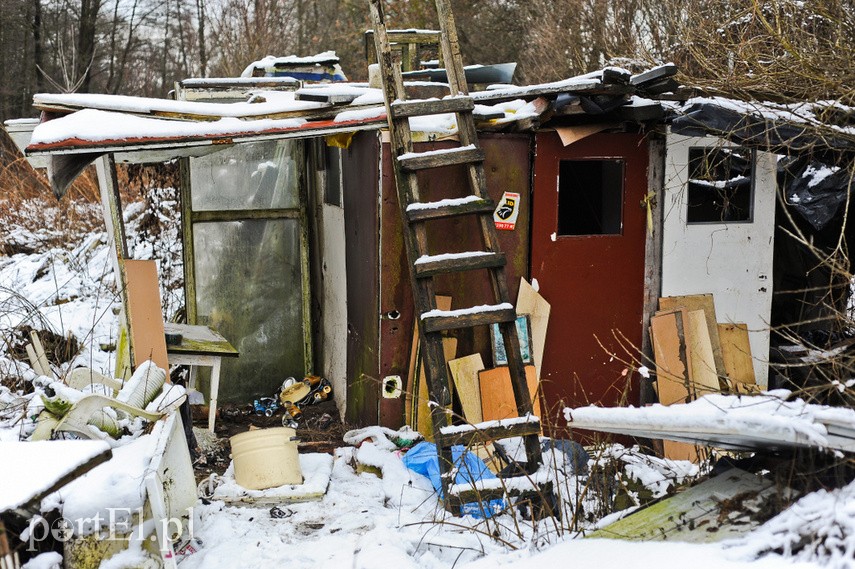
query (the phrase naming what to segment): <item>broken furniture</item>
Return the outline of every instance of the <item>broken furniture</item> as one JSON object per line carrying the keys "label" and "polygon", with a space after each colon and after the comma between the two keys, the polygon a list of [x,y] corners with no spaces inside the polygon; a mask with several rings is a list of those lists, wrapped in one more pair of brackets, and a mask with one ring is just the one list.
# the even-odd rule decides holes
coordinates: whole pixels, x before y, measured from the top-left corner
{"label": "broken furniture", "polygon": [[167,357],[170,365],[190,365],[190,374],[188,382],[188,389],[195,389],[199,367],[211,367],[208,430],[213,433],[215,425],[221,366],[223,357],[234,358],[238,357],[238,351],[220,334],[207,326],[171,323],[164,323],[165,334],[180,336],[180,342],[176,344],[167,344]]}
{"label": "broken furniture", "polygon": [[[167,373],[149,361],[138,367],[131,379],[126,382],[115,398],[97,393],[84,393],[55,381],[50,387],[56,392],[53,397],[44,398],[45,409],[39,416],[37,426],[32,436],[32,440],[47,440],[67,432],[83,438],[96,439],[118,438],[121,433],[117,412],[151,421],[157,421],[171,410],[177,408],[186,398],[183,388],[168,386],[162,402],[162,408],[149,411],[146,407],[159,395],[164,388]],[[174,396],[169,395],[170,388],[175,389]]]}
{"label": "broken furniture", "polygon": [[[172,412],[154,423],[151,432],[113,448],[113,459],[95,468],[60,491],[56,498],[62,503],[62,516],[71,522],[73,534],[64,544],[64,566],[70,569],[79,569],[91,567],[130,547],[140,547],[161,566],[167,569],[175,568],[174,540],[189,529],[193,506],[197,504],[196,483],[180,413]],[[97,524],[96,516],[100,516],[101,526]],[[115,512],[111,520],[110,511]]]}
{"label": "broken furniture", "polygon": [[[500,248],[493,217],[495,206],[487,194],[483,152],[480,148],[473,118],[474,100],[468,94],[454,19],[448,0],[435,0],[441,32],[439,37],[451,95],[439,100],[407,100],[399,65],[395,63],[386,27],[383,2],[372,0],[370,4],[374,28],[375,49],[379,60],[391,145],[392,159],[414,299],[421,346],[432,406],[431,413],[441,475],[443,496],[447,509],[459,515],[462,505],[473,500],[462,497],[474,489],[480,501],[503,496],[514,483],[512,478],[497,486],[483,479],[461,489],[450,475],[454,468],[452,448],[456,445],[468,446],[477,439],[498,439],[523,435],[527,458],[526,467],[532,474],[541,465],[540,420],[532,415],[532,404],[526,382],[516,325],[516,312],[510,301],[504,267],[507,259]],[[447,411],[451,404],[446,357],[442,332],[498,323],[503,337],[517,411],[522,418],[511,428],[491,423],[449,427]],[[437,309],[433,277],[444,274],[484,270],[488,271],[493,303],[454,310]],[[471,228],[480,231],[483,250],[445,253],[428,246],[427,225],[432,220],[463,215],[478,216]],[[409,118],[455,113],[458,129],[459,147],[415,153]],[[417,172],[452,165],[463,165],[467,173],[465,188],[456,198],[439,202],[422,202]]]}

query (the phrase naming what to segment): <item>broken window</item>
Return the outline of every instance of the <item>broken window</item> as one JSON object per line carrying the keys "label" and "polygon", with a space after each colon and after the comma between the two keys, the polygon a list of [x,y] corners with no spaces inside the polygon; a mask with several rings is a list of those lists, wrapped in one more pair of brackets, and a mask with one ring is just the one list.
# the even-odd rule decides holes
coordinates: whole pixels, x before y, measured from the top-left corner
{"label": "broken window", "polygon": [[565,236],[596,235],[620,235],[622,228],[622,219],[624,164],[622,160],[562,160],[560,164],[558,186],[558,221],[557,234]]}
{"label": "broken window", "polygon": [[753,218],[753,154],[751,150],[740,147],[691,147],[689,151],[689,179],[687,193],[687,223],[751,222]]}

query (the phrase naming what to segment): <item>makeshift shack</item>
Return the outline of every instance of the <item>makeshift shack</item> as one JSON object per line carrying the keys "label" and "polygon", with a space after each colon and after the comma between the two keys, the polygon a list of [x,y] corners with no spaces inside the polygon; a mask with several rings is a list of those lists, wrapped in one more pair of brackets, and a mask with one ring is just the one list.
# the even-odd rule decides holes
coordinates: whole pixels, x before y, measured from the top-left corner
{"label": "makeshift shack", "polygon": [[[413,303],[403,248],[400,215],[384,130],[386,119],[380,91],[364,83],[298,84],[285,77],[250,77],[237,80],[189,80],[176,85],[181,101],[86,95],[36,95],[35,104],[45,114],[26,152],[33,157],[51,157],[53,182],[59,188],[91,160],[97,161],[108,228],[123,259],[120,207],[113,170],[116,162],[155,162],[179,157],[182,167],[182,208],[188,321],[216,329],[235,346],[241,357],[223,363],[220,402],[244,403],[271,393],[288,377],[316,373],[329,378],[340,411],[353,423],[398,426],[405,420],[405,394],[418,366],[413,353]],[[694,123],[695,132],[669,132],[668,123],[691,106],[676,102],[673,64],[635,75],[615,67],[554,83],[521,87],[502,85],[472,94],[491,196],[498,206],[511,205],[500,234],[513,298],[521,278],[535,282],[551,307],[539,377],[546,405],[598,403],[610,405],[653,398],[634,369],[640,353],[652,354],[648,328],[661,296],[712,294],[719,322],[747,324],[756,383],[766,385],[773,278],[776,184],[774,148],[751,140],[725,141],[725,132]],[[453,114],[413,125],[423,149],[443,148],[455,131]],[[456,335],[455,356],[480,354],[489,368],[494,363],[489,332],[477,329]],[[438,279],[437,294],[450,297],[453,308],[479,305],[482,291],[463,287],[454,275]],[[420,185],[431,201],[444,198],[463,168],[449,167],[424,175]],[[474,237],[449,220],[439,228],[450,252],[470,250]],[[436,88],[412,85],[413,98],[436,96]],[[725,205],[715,197],[727,187]],[[207,103],[248,98],[253,102]]]}

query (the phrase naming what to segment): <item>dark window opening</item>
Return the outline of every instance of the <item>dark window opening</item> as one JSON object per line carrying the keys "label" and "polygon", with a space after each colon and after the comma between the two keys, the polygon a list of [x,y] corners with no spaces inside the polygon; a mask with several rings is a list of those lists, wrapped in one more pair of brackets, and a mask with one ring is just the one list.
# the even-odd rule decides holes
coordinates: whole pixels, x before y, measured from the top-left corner
{"label": "dark window opening", "polygon": [[340,148],[330,147],[325,147],[326,173],[324,191],[324,203],[330,205],[341,207],[343,203],[342,191],[341,152]]}
{"label": "dark window opening", "polygon": [[560,164],[559,174],[558,219],[557,235],[617,235],[621,233],[622,225],[622,216],[624,165],[621,160],[562,160]]}
{"label": "dark window opening", "polygon": [[689,151],[689,177],[687,199],[688,204],[687,223],[751,222],[753,218],[753,155],[751,150],[739,147],[691,147]]}

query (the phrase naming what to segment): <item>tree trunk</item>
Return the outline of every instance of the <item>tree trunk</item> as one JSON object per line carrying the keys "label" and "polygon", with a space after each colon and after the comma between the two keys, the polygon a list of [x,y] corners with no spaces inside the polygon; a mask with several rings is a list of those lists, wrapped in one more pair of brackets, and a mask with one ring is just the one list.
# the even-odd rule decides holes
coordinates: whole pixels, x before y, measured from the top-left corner
{"label": "tree trunk", "polygon": [[92,63],[94,59],[96,36],[96,24],[100,6],[99,0],[81,0],[80,18],[78,32],[75,67],[75,80],[79,82],[79,91],[85,93],[90,92]]}

